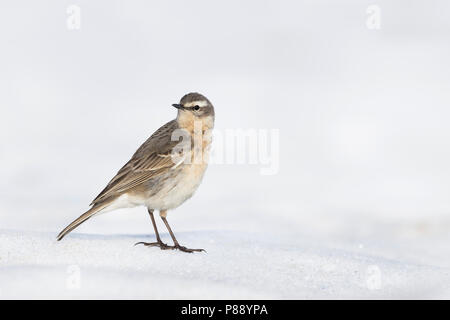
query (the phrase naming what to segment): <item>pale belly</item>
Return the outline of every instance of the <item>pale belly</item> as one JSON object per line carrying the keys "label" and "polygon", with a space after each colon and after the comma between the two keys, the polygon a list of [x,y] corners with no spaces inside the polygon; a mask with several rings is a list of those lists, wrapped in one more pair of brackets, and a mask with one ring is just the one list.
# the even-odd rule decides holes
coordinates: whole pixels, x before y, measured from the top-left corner
{"label": "pale belly", "polygon": [[150,191],[148,196],[145,201],[145,204],[148,208],[156,210],[167,210],[175,208],[179,206],[193,195],[199,186],[201,182],[208,164],[194,164],[192,165],[184,165],[170,175],[160,178],[154,182],[153,191]]}

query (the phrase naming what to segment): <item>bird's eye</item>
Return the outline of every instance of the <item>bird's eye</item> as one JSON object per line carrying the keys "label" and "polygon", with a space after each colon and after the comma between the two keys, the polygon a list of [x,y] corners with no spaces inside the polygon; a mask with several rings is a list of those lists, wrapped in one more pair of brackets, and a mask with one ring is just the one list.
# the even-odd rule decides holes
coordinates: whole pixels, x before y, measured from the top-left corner
{"label": "bird's eye", "polygon": [[196,111],[200,109],[201,108],[197,105],[195,105],[194,107],[194,111],[195,109]]}

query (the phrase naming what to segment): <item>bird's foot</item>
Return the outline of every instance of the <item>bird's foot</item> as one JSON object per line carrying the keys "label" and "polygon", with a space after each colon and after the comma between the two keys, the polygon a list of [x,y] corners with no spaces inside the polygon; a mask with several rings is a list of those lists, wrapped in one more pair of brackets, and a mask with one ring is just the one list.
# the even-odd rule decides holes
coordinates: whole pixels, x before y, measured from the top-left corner
{"label": "bird's foot", "polygon": [[187,248],[178,244],[177,243],[174,247],[174,248],[179,250],[183,252],[191,253],[196,252],[206,252],[206,250],[202,249],[193,249]]}
{"label": "bird's foot", "polygon": [[156,241],[158,242],[139,242],[135,243],[135,246],[141,244],[145,246],[154,247],[158,247],[162,250],[172,250],[176,248],[175,246],[171,246],[166,244],[161,241]]}

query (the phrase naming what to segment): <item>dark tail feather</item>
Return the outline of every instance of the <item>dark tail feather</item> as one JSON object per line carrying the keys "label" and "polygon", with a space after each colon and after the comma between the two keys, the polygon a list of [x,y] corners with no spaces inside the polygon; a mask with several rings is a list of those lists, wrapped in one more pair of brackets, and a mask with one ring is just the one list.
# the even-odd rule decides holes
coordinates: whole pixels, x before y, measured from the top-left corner
{"label": "dark tail feather", "polygon": [[81,224],[90,218],[101,210],[108,206],[109,202],[105,204],[99,205],[93,207],[79,217],[71,223],[64,229],[61,231],[57,237],[57,241],[60,241],[63,237],[69,233]]}

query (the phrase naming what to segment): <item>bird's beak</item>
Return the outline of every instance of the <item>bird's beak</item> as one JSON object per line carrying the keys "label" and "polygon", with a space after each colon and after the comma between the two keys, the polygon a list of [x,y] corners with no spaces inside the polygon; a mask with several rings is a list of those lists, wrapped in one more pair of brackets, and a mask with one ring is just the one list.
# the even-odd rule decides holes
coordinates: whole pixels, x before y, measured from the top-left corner
{"label": "bird's beak", "polygon": [[183,110],[185,109],[183,105],[181,104],[172,104],[172,106],[178,109]]}

